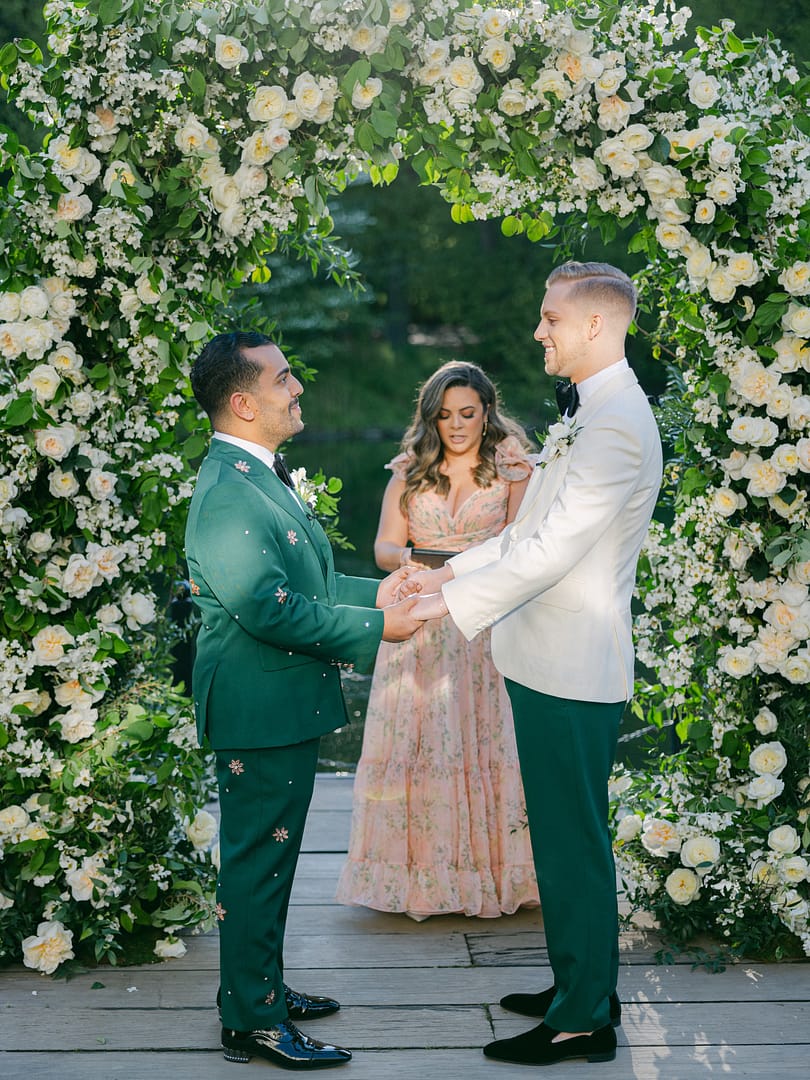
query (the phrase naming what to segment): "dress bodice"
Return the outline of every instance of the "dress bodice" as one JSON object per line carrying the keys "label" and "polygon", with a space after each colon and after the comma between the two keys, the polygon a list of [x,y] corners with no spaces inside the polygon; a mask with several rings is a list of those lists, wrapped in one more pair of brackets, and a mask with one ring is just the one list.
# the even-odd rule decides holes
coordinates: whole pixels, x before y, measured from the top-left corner
{"label": "dress bodice", "polygon": [[[499,533],[506,523],[510,484],[525,479],[530,474],[532,466],[518,439],[510,435],[495,448],[496,478],[489,487],[476,489],[458,508],[455,514],[450,513],[446,496],[440,495],[435,489],[416,493],[408,502],[408,525],[409,539],[415,547],[436,548],[447,551],[459,551]],[[401,453],[387,465],[398,479],[404,479],[408,461],[407,455]]]}

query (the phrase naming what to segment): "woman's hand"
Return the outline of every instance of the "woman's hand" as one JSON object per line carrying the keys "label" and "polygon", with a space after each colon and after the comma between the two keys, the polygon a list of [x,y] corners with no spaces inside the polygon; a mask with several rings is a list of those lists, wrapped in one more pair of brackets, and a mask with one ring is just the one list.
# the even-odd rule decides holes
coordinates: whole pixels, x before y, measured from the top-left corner
{"label": "woman's hand", "polygon": [[418,571],[416,565],[404,565],[383,579],[379,584],[376,597],[376,607],[381,608],[386,607],[403,599],[417,590],[402,594],[401,590],[408,577],[415,575]]}
{"label": "woman's hand", "polygon": [[439,592],[444,582],[451,580],[455,576],[448,563],[443,566],[429,570],[422,570],[411,573],[407,578],[403,580],[399,588],[399,596],[404,597],[412,595],[417,592],[426,594]]}

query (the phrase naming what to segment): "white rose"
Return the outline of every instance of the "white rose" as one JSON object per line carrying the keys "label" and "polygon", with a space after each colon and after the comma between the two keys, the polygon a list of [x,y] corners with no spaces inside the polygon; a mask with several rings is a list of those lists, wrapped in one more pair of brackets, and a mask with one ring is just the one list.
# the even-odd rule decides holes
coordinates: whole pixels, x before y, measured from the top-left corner
{"label": "white rose", "polygon": [[233,206],[237,205],[240,201],[240,195],[238,187],[232,176],[226,176],[216,181],[215,181],[211,188],[210,193],[211,200],[214,207],[220,213]]}
{"label": "white rose", "polygon": [[22,941],[23,959],[24,965],[51,975],[64,961],[74,958],[72,943],[73,936],[71,931],[66,929],[60,921],[44,921],[38,925],[36,935],[29,936]]}
{"label": "white rose", "polygon": [[717,862],[720,856],[721,848],[720,844],[714,837],[704,835],[687,839],[681,849],[681,860],[684,866],[696,869],[699,875],[706,872],[710,866]]}
{"label": "white rose", "polygon": [[95,181],[99,175],[101,170],[101,161],[95,155],[83,148],[81,148],[77,165],[73,170],[73,174],[78,181],[84,185],[88,185]]}
{"label": "white rose", "polygon": [[744,795],[755,803],[759,809],[770,803],[784,791],[784,782],[770,774],[763,774],[757,776],[743,788]]}
{"label": "white rose", "polygon": [[94,498],[100,501],[112,498],[114,494],[117,478],[115,474],[98,469],[92,469],[87,480],[87,489]]}
{"label": "white rose", "polygon": [[128,163],[122,160],[115,160],[108,167],[103,177],[102,184],[106,191],[110,191],[114,182],[118,182],[124,186],[134,186],[136,182],[136,177],[132,168]]}
{"label": "white rose", "polygon": [[369,77],[365,83],[356,82],[354,87],[351,100],[354,108],[359,109],[369,108],[375,99],[379,96],[382,91],[383,84],[380,78]]}
{"label": "white rose", "polygon": [[780,674],[794,685],[800,685],[810,683],[810,650],[804,649],[788,657],[780,667]]}
{"label": "white rose", "polygon": [[498,99],[498,107],[505,115],[512,116],[520,115],[528,110],[528,103],[523,82],[519,79],[513,79],[506,83]]}
{"label": "white rose", "polygon": [[135,286],[135,291],[138,298],[143,304],[154,305],[158,303],[160,299],[160,293],[154,288],[147,275],[143,274],[137,280]]}
{"label": "white rose", "polygon": [[714,300],[718,302],[728,302],[732,300],[736,292],[737,285],[729,273],[727,267],[719,266],[710,272],[707,281],[707,286],[709,293]]}
{"label": "white rose", "polygon": [[253,98],[248,105],[248,115],[252,120],[263,123],[281,118],[289,106],[288,98],[284,89],[279,85],[268,86],[264,85],[257,88]]}
{"label": "white rose", "polygon": [[323,92],[314,76],[308,72],[304,72],[297,77],[293,86],[293,95],[298,113],[305,119],[313,119],[323,99]]}
{"label": "white rose", "polygon": [[66,873],[65,878],[66,883],[71,890],[73,898],[78,901],[92,900],[94,889],[107,880],[105,875],[100,871],[98,859],[94,857],[85,857],[80,866]]}
{"label": "white rose", "polygon": [[245,230],[247,226],[247,216],[244,207],[241,203],[226,209],[219,217],[219,226],[222,232],[227,236],[235,237],[241,235]]}
{"label": "white rose", "polygon": [[779,874],[782,881],[792,884],[800,883],[810,878],[810,865],[807,859],[800,855],[793,855],[795,856],[780,860],[778,867]]}
{"label": "white rose", "polygon": [[531,88],[535,93],[541,95],[554,94],[559,100],[563,100],[571,95],[571,88],[562,73],[553,69],[542,69],[539,73]]}
{"label": "white rose", "polygon": [[31,359],[41,359],[52,343],[56,330],[54,324],[44,320],[35,319],[18,324],[18,341],[22,351]]}
{"label": "white rose", "polygon": [[197,850],[204,850],[210,847],[217,833],[218,828],[216,818],[205,810],[199,810],[192,821],[186,823],[185,830],[188,838]]}
{"label": "white rose", "polygon": [[722,138],[718,138],[711,141],[708,145],[708,151],[709,161],[715,166],[720,169],[728,167],[736,158],[736,148],[733,144]]}
{"label": "white rose", "polygon": [[781,742],[775,741],[761,744],[751,751],[749,758],[749,768],[754,772],[760,775],[770,774],[776,776],[782,772],[787,764],[787,756]]}
{"label": "white rose", "polygon": [[787,312],[783,315],[782,324],[784,328],[796,334],[800,338],[806,339],[810,337],[810,306],[800,304],[796,302],[791,302]]}
{"label": "white rose", "polygon": [[577,179],[584,190],[589,191],[596,190],[604,186],[605,182],[605,178],[599,170],[595,162],[590,157],[575,157],[572,162],[572,170]]}
{"label": "white rose", "polygon": [[756,662],[754,651],[750,646],[727,647],[720,650],[717,663],[718,668],[725,673],[738,679],[750,674],[754,669]]}
{"label": "white rose", "polygon": [[700,224],[708,224],[714,221],[716,214],[716,204],[710,199],[702,199],[696,204],[694,214],[694,220]]}
{"label": "white rose", "polygon": [[8,896],[4,893],[0,892],[0,911],[4,910],[8,910],[14,906],[14,900]]}
{"label": "white rose", "polygon": [[43,531],[35,531],[29,536],[27,544],[29,550],[36,554],[43,554],[49,551],[53,544],[53,537],[49,530]]}
{"label": "white rose", "polygon": [[0,292],[0,321],[5,322],[15,322],[19,317],[21,313],[20,306],[20,293],[14,292]]}
{"label": "white rose", "polygon": [[768,497],[776,494],[784,488],[787,482],[787,476],[769,460],[763,459],[759,454],[751,454],[743,470],[743,477],[749,480],[747,491],[753,497]]}
{"label": "white rose", "polygon": [[601,130],[618,131],[625,127],[632,111],[631,104],[615,94],[604,98],[599,103],[597,111],[597,123]]}
{"label": "white rose", "polygon": [[83,193],[67,192],[59,196],[55,216],[58,221],[74,222],[80,220],[90,213],[93,207],[91,199]]}
{"label": "white rose", "polygon": [[96,569],[82,554],[74,553],[70,557],[64,571],[60,586],[65,595],[72,598],[78,598],[87,595],[96,584],[100,583]]}
{"label": "white rose", "polygon": [[49,490],[52,495],[59,498],[70,498],[79,491],[79,484],[74,474],[70,471],[66,472],[56,467],[51,473],[49,480]]}
{"label": "white rose", "polygon": [[665,882],[665,888],[668,894],[674,902],[680,905],[687,905],[697,897],[699,889],[699,878],[692,870],[685,868],[678,868],[669,874]]}
{"label": "white rose", "polygon": [[96,710],[86,705],[76,705],[66,713],[53,717],[52,722],[59,722],[63,740],[72,744],[91,737],[95,732],[95,724],[98,714]]}
{"label": "white rose", "polygon": [[778,280],[785,290],[792,295],[804,295],[810,292],[810,261],[798,261],[780,272]]}
{"label": "white rose", "polygon": [[711,107],[717,99],[720,93],[720,84],[716,77],[697,71],[690,79],[688,86],[688,96],[690,101],[699,108],[705,109]]}
{"label": "white rose", "polygon": [[639,167],[639,159],[627,149],[619,138],[606,140],[597,150],[596,156],[604,164],[608,166],[611,172],[615,177],[626,178],[633,176]]}
{"label": "white rose", "polygon": [[669,224],[665,222],[659,222],[655,231],[656,238],[663,248],[674,251],[682,250],[688,242],[690,235],[688,231],[683,225],[677,224]]}
{"label": "white rose", "polygon": [[475,105],[476,99],[476,95],[473,91],[458,87],[453,87],[447,94],[447,102],[450,108],[456,112],[465,112]]}
{"label": "white rose", "polygon": [[754,718],[753,723],[758,733],[764,735],[771,734],[777,730],[778,724],[777,718],[773,712],[766,707],[762,707]]}
{"label": "white rose", "polygon": [[170,937],[168,938],[160,939],[156,942],[153,950],[155,955],[162,959],[183,957],[187,951],[185,944],[177,938]]}
{"label": "white rose", "polygon": [[365,55],[373,55],[384,50],[389,28],[379,25],[371,26],[367,24],[360,24],[351,34],[349,40],[350,48]]}
{"label": "white rose", "polygon": [[403,25],[407,22],[414,10],[411,0],[391,0],[389,7],[389,25]]}
{"label": "white rose", "polygon": [[130,319],[135,317],[140,310],[142,305],[134,289],[128,289],[121,293],[119,301],[119,310],[124,317]]}
{"label": "white rose", "polygon": [[[689,220],[690,215],[687,210],[682,209],[676,200],[669,198],[661,200],[656,200],[653,207],[654,214],[660,221],[672,225],[679,225]],[[687,255],[692,247],[693,240],[690,236],[684,245],[684,251]]]}
{"label": "white rose", "polygon": [[175,134],[175,144],[183,154],[203,154],[208,152],[208,142],[210,134],[207,128],[194,116],[188,116],[183,125]]}
{"label": "white rose", "polygon": [[475,63],[471,58],[463,57],[455,57],[447,67],[446,80],[449,86],[476,94],[483,88],[484,83]]}
{"label": "white rose", "polygon": [[72,679],[56,686],[54,692],[54,697],[57,703],[63,707],[67,708],[76,705],[85,705],[89,706],[94,701],[94,696],[85,689],[79,679]]}
{"label": "white rose", "polygon": [[759,406],[766,404],[769,399],[779,385],[779,377],[778,373],[768,370],[757,360],[744,359],[737,364],[732,375],[732,385],[735,391],[752,404]]}
{"label": "white rose", "polygon": [[681,846],[681,838],[675,825],[667,820],[648,817],[643,822],[641,841],[642,845],[652,854],[658,856],[665,856],[671,852],[679,851]]}
{"label": "white rose", "polygon": [[55,350],[50,353],[47,359],[49,363],[62,373],[74,373],[80,370],[82,366],[82,359],[78,355],[74,346],[67,342],[62,342]]}
{"label": "white rose", "polygon": [[37,286],[29,286],[22,291],[19,295],[20,313],[27,318],[44,318],[48,311],[48,297],[44,290]]}
{"label": "white rose", "polygon": [[65,458],[76,443],[78,432],[74,425],[66,423],[57,427],[53,426],[36,431],[36,446],[39,453],[55,461],[59,461]]}
{"label": "white rose", "polygon": [[745,252],[736,252],[729,258],[728,271],[733,280],[741,284],[750,285],[754,284],[760,279],[761,273],[752,254]]}
{"label": "white rose", "polygon": [[217,35],[215,39],[215,59],[223,69],[230,70],[235,68],[248,59],[248,51],[237,38],[224,35]]}
{"label": "white rose", "polygon": [[799,370],[806,355],[810,359],[810,350],[805,351],[804,347],[805,343],[802,339],[793,334],[786,334],[779,339],[771,346],[777,351],[777,356],[772,363],[772,367],[781,373],[791,373]]}
{"label": "white rose", "polygon": [[155,606],[153,600],[148,596],[142,593],[135,593],[127,592],[120,603],[124,613],[127,617],[127,626],[134,631],[141,626],[151,623],[155,617]]}
{"label": "white rose", "polygon": [[243,164],[238,168],[233,177],[241,198],[255,197],[263,192],[267,186],[268,176],[265,170],[255,165]]}
{"label": "white rose", "polygon": [[795,852],[799,849],[801,842],[798,832],[793,826],[785,824],[771,830],[768,835],[768,846],[773,850],[779,853],[786,854],[791,854]]}
{"label": "white rose", "polygon": [[53,366],[47,363],[43,363],[36,366],[29,374],[26,380],[27,385],[33,389],[38,401],[42,403],[52,400],[61,382],[60,375]]}
{"label": "white rose", "polygon": [[620,139],[629,150],[635,153],[643,150],[649,147],[654,141],[655,136],[651,130],[644,124],[637,123],[629,125],[620,135]]}
{"label": "white rose", "polygon": [[78,418],[82,418],[86,417],[93,411],[94,403],[92,396],[88,392],[82,391],[77,391],[68,398],[68,404],[71,412]]}
{"label": "white rose", "polygon": [[737,192],[733,178],[728,173],[718,173],[706,186],[705,193],[706,197],[712,200],[717,204],[722,205],[727,205],[731,204],[735,201]]}
{"label": "white rose", "polygon": [[712,257],[711,251],[703,245],[697,244],[690,249],[686,263],[687,273],[691,279],[698,282],[708,278],[715,268],[715,264]]}
{"label": "white rose", "polygon": [[33,638],[31,660],[34,665],[57,665],[64,656],[64,646],[74,643],[74,638],[64,627],[56,625],[49,625],[38,632]]}
{"label": "white rose", "polygon": [[512,16],[511,12],[503,8],[491,8],[482,15],[478,25],[481,32],[484,36],[491,38],[503,37],[511,22]]}
{"label": "white rose", "polygon": [[642,824],[641,818],[637,815],[631,813],[622,818],[618,823],[616,830],[616,838],[618,841],[627,842],[635,838],[641,832]]}
{"label": "white rose", "polygon": [[750,873],[751,880],[756,884],[761,886],[768,887],[778,884],[779,878],[776,868],[769,863],[763,860],[759,860],[753,866]]}
{"label": "white rose", "polygon": [[[728,431],[729,439],[738,445],[765,446],[773,445],[776,440],[779,428],[773,422],[764,417],[744,416],[735,417]],[[741,476],[746,474],[741,471]]]}
{"label": "white rose", "polygon": [[[0,810],[0,836],[14,838],[18,838],[28,825],[30,821],[29,814],[19,805],[13,804]],[[17,842],[13,838],[11,842]]]}
{"label": "white rose", "polygon": [[742,509],[747,504],[744,496],[727,487],[722,487],[715,490],[712,496],[711,505],[713,510],[722,517],[731,517],[738,509]]}
{"label": "white rose", "polygon": [[515,58],[515,50],[511,43],[501,38],[489,38],[485,43],[478,58],[481,63],[488,64],[496,73],[504,73],[509,69]]}
{"label": "white rose", "polygon": [[679,198],[685,191],[685,182],[679,171],[670,166],[656,163],[644,169],[641,178],[645,188],[651,196],[660,197],[668,197]]}

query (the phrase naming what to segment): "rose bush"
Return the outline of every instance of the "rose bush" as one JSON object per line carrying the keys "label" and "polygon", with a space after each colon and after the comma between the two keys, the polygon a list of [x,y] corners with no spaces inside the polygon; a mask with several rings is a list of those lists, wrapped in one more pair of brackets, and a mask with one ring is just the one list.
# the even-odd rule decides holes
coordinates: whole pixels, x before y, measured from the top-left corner
{"label": "rose bush", "polygon": [[673,521],[653,528],[642,562],[639,654],[658,684],[643,689],[636,707],[655,722],[675,721],[688,750],[617,787],[618,852],[634,898],[683,938],[698,928],[719,931],[740,948],[810,947],[807,918],[808,758],[806,723],[810,557],[806,477],[810,469],[810,331],[808,83],[774,41],[740,41],[729,22],[680,48],[688,12],[651,2],[550,5],[526,0],[483,6],[460,0],[319,0],[50,0],[48,60],[28,41],[2,47],[0,66],[14,100],[43,130],[43,150],[30,153],[0,132],[2,165],[11,175],[0,213],[0,402],[5,432],[0,473],[0,524],[8,570],[2,582],[0,661],[0,909],[5,957],[48,966],[80,948],[113,959],[138,925],[160,933],[203,922],[210,910],[210,823],[198,817],[210,790],[204,760],[194,749],[188,705],[158,677],[166,640],[165,604],[180,556],[184,505],[204,442],[187,387],[188,358],[213,331],[233,286],[249,276],[264,280],[263,256],[279,246],[316,260],[329,241],[328,199],[364,168],[376,183],[391,182],[404,159],[448,200],[455,221],[500,217],[506,234],[567,240],[582,223],[608,237],[625,226],[633,250],[647,253],[641,321],[657,311],[660,348],[672,351],[673,391],[661,419],[676,454],[667,474]]}

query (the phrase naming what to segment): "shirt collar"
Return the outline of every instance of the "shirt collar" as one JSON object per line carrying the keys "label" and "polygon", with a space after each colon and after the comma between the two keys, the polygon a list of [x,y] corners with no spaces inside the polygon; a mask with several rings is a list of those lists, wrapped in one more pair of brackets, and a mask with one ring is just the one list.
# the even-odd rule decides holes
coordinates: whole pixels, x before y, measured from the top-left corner
{"label": "shirt collar", "polygon": [[597,372],[586,379],[576,384],[580,402],[583,405],[600,387],[623,371],[629,370],[629,364],[626,358],[622,359]]}
{"label": "shirt collar", "polygon": [[246,451],[266,464],[271,470],[275,472],[275,454],[263,445],[219,431],[214,431],[213,438],[223,441]]}

